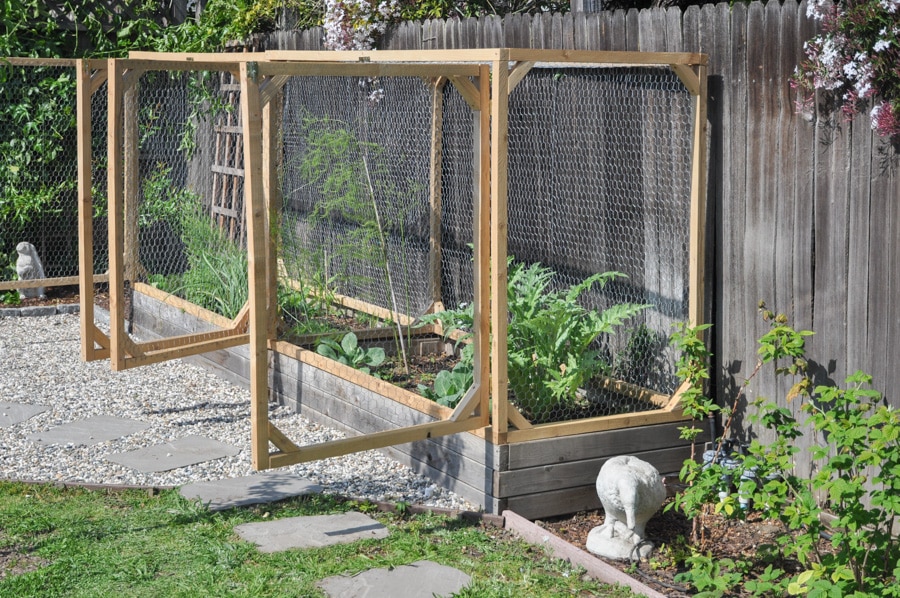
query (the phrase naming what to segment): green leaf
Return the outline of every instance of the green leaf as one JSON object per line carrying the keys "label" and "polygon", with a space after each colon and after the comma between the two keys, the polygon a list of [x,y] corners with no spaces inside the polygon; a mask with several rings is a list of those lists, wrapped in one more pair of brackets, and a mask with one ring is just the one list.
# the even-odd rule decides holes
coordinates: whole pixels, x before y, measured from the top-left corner
{"label": "green leaf", "polygon": [[341,342],[341,346],[344,351],[346,355],[350,356],[355,352],[358,346],[358,340],[356,336],[353,332],[348,332],[343,338]]}

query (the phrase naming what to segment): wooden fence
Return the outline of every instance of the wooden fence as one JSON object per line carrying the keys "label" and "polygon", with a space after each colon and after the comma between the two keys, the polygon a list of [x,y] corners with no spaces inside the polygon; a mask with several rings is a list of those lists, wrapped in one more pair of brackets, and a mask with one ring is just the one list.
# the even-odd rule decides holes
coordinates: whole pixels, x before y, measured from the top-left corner
{"label": "wooden fence", "polygon": [[[857,368],[869,372],[890,403],[900,408],[900,369],[892,363],[900,343],[900,271],[892,265],[900,262],[900,238],[893,227],[900,223],[900,152],[873,134],[865,114],[850,123],[818,106],[813,114],[797,114],[788,80],[803,55],[803,43],[817,33],[817,22],[806,17],[806,3],[786,0],[783,5],[775,2],[651,10],[584,13],[408,23],[396,28],[381,42],[384,49],[515,47],[704,52],[710,55],[708,284],[713,335],[715,393],[721,402],[729,401],[756,363],[756,341],[765,331],[757,307],[760,300],[787,314],[794,326],[817,331],[807,344],[818,383],[840,382]],[[279,32],[261,40],[266,49],[321,49],[322,30]],[[784,397],[786,391],[767,372],[752,392]]]}

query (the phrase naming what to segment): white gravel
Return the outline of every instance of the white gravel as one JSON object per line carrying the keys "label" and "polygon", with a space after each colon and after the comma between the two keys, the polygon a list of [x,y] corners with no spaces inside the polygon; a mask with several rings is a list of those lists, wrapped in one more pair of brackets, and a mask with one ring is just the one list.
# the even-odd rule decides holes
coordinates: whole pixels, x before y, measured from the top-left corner
{"label": "white gravel", "polygon": [[[106,360],[89,363],[80,360],[79,315],[59,315],[43,317],[0,317],[0,401],[48,406],[48,410],[26,421],[0,430],[0,478],[38,481],[156,486],[176,486],[191,482],[222,479],[253,474],[250,452],[249,391],[231,384],[191,364],[175,361],[114,373]],[[374,450],[362,453],[283,468],[323,486],[325,492],[380,501],[398,501],[446,508],[476,510],[473,505]],[[139,449],[190,435],[206,436],[240,448],[240,454],[159,473],[142,473],[104,459],[106,455]],[[44,446],[27,440],[28,436],[76,420],[98,415],[128,417],[150,425],[146,430],[121,438],[88,446]],[[283,407],[273,407],[269,418],[299,446],[343,436],[340,432],[313,423]]]}

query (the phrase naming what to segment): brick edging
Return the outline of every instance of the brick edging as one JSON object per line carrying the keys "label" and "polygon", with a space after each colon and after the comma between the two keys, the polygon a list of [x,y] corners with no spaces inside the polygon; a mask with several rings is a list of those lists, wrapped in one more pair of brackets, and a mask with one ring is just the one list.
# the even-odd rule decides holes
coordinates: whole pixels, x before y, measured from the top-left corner
{"label": "brick edging", "polygon": [[504,520],[504,527],[517,533],[526,541],[532,544],[546,547],[555,557],[583,567],[591,577],[606,583],[623,585],[629,587],[634,593],[646,596],[650,598],[666,598],[666,596],[600,559],[560,538],[548,530],[540,527],[529,520],[511,511],[507,510],[502,513]]}

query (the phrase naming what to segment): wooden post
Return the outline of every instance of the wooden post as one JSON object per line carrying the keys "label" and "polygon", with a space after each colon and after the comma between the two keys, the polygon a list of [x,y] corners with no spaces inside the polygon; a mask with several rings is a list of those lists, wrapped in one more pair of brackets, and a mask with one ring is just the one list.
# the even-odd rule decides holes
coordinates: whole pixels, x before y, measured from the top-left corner
{"label": "wooden post", "polygon": [[140,247],[139,240],[140,183],[139,140],[139,85],[135,83],[125,91],[122,124],[124,128],[123,146],[124,160],[124,278],[132,284],[139,279],[141,272],[139,252]]}
{"label": "wooden post", "polygon": [[698,65],[699,88],[695,97],[693,148],[691,180],[690,241],[689,308],[689,323],[694,326],[704,323],[706,318],[705,305],[705,274],[706,266],[705,245],[706,223],[707,149],[707,65]]}
{"label": "wooden post", "polygon": [[258,64],[242,62],[240,66],[241,107],[244,149],[244,201],[246,213],[250,318],[249,323],[250,349],[251,435],[252,463],[255,470],[270,468],[269,447],[268,404],[268,342],[267,292],[268,288],[267,259],[269,248],[266,232],[266,211],[262,162],[263,134],[258,69]]}
{"label": "wooden post", "polygon": [[87,60],[76,60],[77,130],[78,192],[79,238],[79,281],[81,354],[83,361],[91,361],[95,359],[93,293],[93,217],[91,183],[92,168],[91,159],[92,136],[91,131],[91,70]]}
{"label": "wooden post", "polygon": [[108,230],[109,244],[110,348],[110,363],[113,370],[124,370],[125,347],[124,302],[124,269],[123,265],[124,247],[124,210],[122,172],[123,113],[124,79],[116,59],[109,59],[108,64]]}
{"label": "wooden post", "polygon": [[262,167],[263,177],[262,181],[267,211],[267,249],[266,256],[268,309],[267,339],[271,341],[277,340],[277,329],[279,317],[277,300],[278,280],[278,270],[277,253],[280,245],[281,217],[283,200],[279,180],[279,167],[278,162],[280,142],[280,121],[283,93],[275,93],[262,109]]}
{"label": "wooden post", "polygon": [[475,114],[476,174],[476,194],[474,210],[474,219],[473,260],[476,267],[474,273],[474,303],[473,307],[475,327],[474,344],[476,369],[473,383],[480,385],[482,397],[480,411],[484,425],[489,425],[491,415],[489,406],[491,370],[490,319],[491,291],[491,177],[491,84],[490,67],[482,64],[478,79],[480,102],[480,110]]}
{"label": "wooden post", "polygon": [[430,266],[431,304],[433,310],[438,311],[443,308],[442,299],[442,275],[441,271],[442,255],[442,238],[441,234],[442,214],[442,135],[443,113],[443,90],[447,79],[440,77],[433,81],[432,88],[432,117],[431,121],[432,133],[430,168],[430,224],[431,228],[430,239]]}
{"label": "wooden post", "polygon": [[508,367],[507,326],[508,308],[506,291],[508,283],[507,260],[507,193],[508,105],[508,50],[502,49],[498,60],[492,61],[490,180],[491,222],[491,249],[490,254],[492,295],[491,314],[492,347],[491,366],[491,395],[493,399],[492,440],[495,444],[505,444],[508,427]]}

